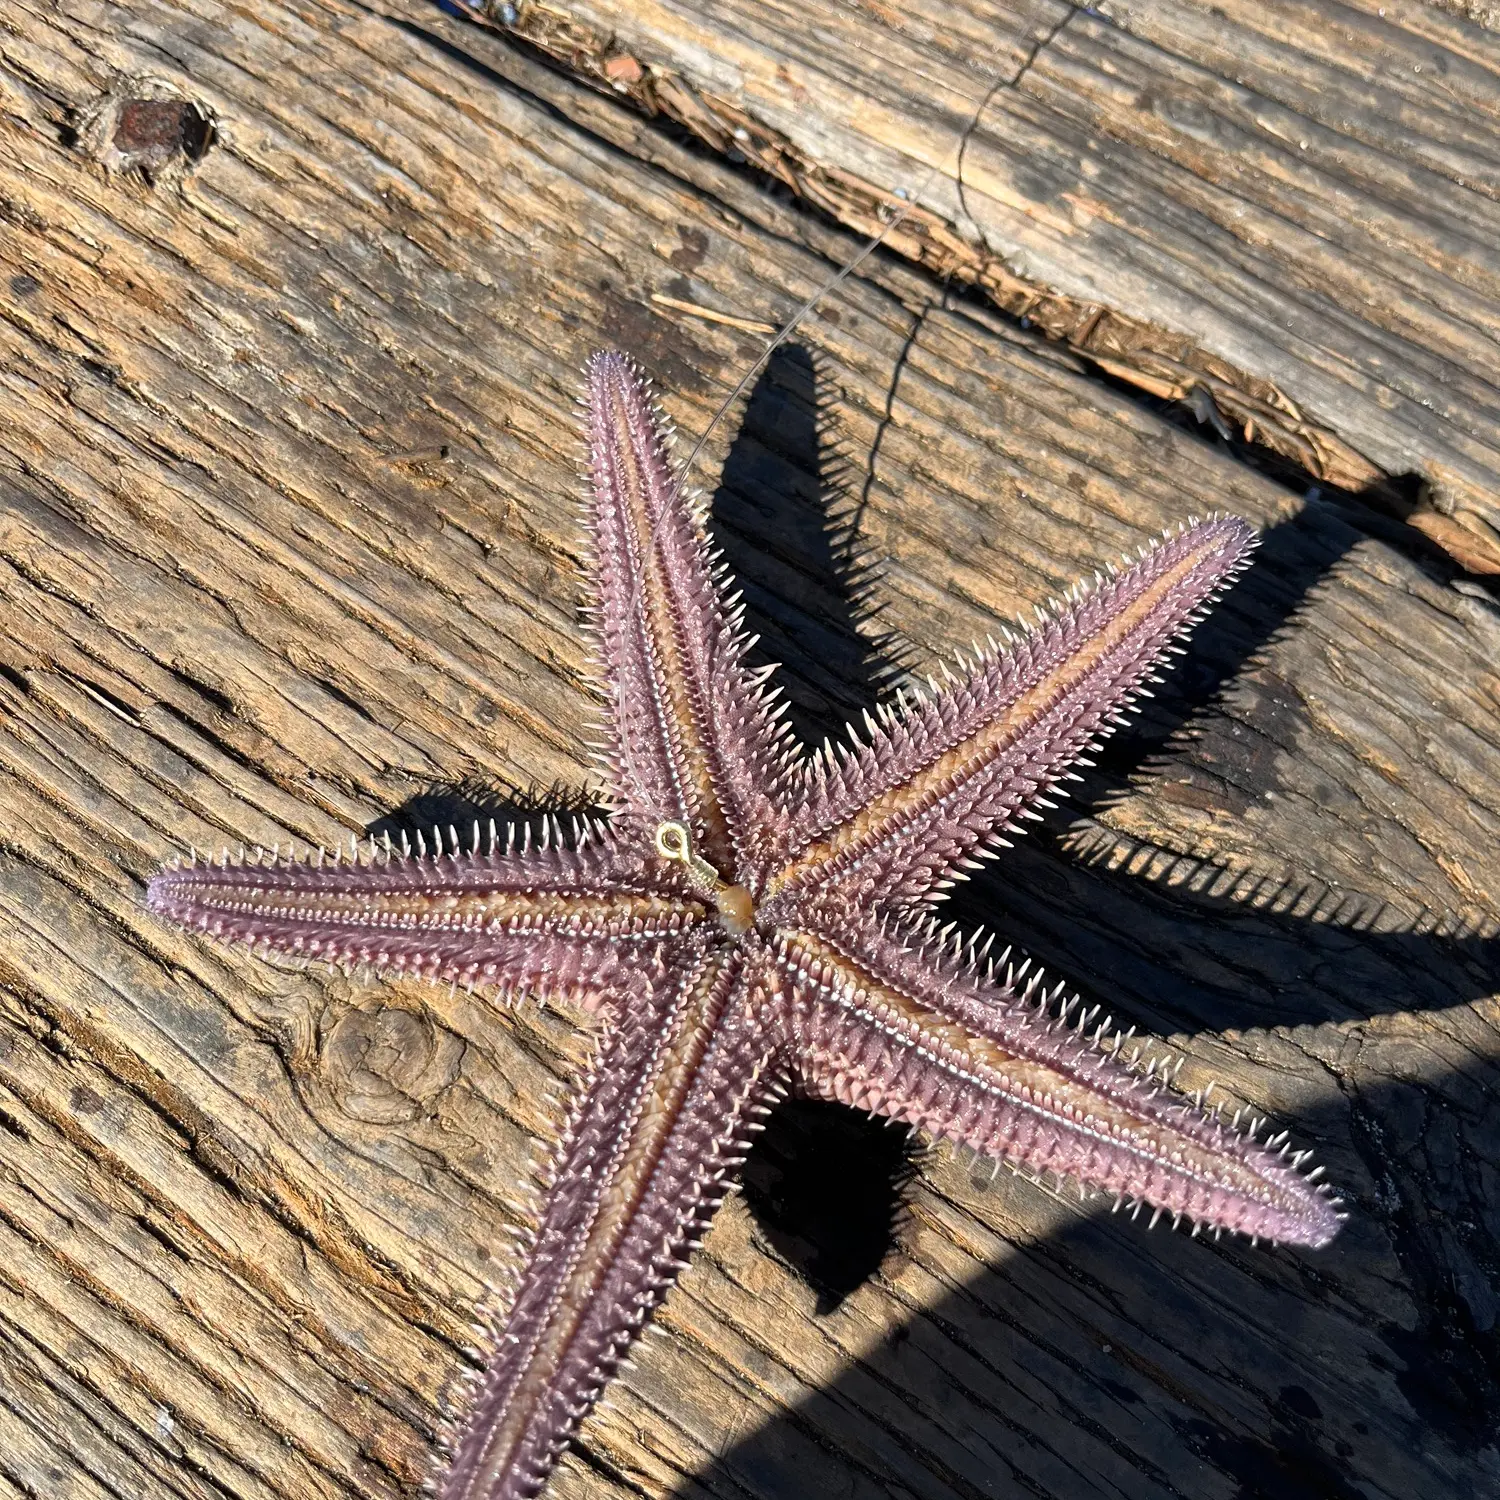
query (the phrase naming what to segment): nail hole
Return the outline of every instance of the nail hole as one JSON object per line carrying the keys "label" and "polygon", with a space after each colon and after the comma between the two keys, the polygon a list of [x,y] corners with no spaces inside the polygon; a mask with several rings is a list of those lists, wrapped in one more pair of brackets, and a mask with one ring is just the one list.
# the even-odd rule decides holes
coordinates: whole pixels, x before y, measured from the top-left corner
{"label": "nail hole", "polygon": [[194,164],[203,157],[212,141],[212,124],[194,104],[183,100],[130,99],[121,106],[111,142],[131,166],[143,171],[158,171],[179,156]]}
{"label": "nail hole", "polygon": [[112,174],[133,173],[149,187],[170,183],[201,161],[217,139],[213,114],[206,106],[182,96],[171,82],[147,77],[128,78],[81,113],[75,128],[63,134],[63,144],[87,151]]}

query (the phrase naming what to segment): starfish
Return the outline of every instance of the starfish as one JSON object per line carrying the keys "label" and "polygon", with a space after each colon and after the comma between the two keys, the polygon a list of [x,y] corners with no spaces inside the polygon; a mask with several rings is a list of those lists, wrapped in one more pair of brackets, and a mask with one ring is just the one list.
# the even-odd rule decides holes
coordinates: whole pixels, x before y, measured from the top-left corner
{"label": "starfish", "polygon": [[513,1500],[538,1495],[570,1438],[683,1268],[731,1184],[759,1122],[788,1087],[888,1116],[1017,1168],[1113,1196],[1115,1206],[1271,1241],[1324,1246],[1339,1229],[1339,1203],[1281,1136],[1262,1142],[1120,1054],[1121,1035],[1042,990],[1037,975],[940,926],[932,909],[1121,718],[1119,713],[1254,548],[1254,532],[1230,515],[1192,522],[1068,597],[1032,627],[963,655],[924,691],[899,694],[842,747],[805,758],[792,742],[764,672],[749,669],[742,615],[707,537],[702,504],[685,492],[668,459],[670,435],[641,372],[623,355],[601,352],[587,366],[591,623],[606,714],[601,757],[609,823],[541,836],[435,849],[379,846],[329,861],[272,854],[177,861],[152,879],[147,900],[157,913],[217,938],[308,959],[572,1001],[598,1018],[598,1050],[573,1099],[532,1238],[434,1489],[445,1500]]}

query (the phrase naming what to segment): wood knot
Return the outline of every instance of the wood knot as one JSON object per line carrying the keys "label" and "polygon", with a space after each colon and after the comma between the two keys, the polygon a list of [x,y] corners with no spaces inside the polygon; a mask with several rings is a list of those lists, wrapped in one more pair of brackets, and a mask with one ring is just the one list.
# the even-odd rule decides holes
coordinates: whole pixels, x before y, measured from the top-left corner
{"label": "wood knot", "polygon": [[464,1047],[459,1038],[433,1024],[426,1016],[403,1008],[374,1004],[341,1014],[323,1039],[321,1062],[325,1082],[344,1113],[365,1123],[384,1125],[405,1123],[431,1113],[438,1097],[458,1079]]}

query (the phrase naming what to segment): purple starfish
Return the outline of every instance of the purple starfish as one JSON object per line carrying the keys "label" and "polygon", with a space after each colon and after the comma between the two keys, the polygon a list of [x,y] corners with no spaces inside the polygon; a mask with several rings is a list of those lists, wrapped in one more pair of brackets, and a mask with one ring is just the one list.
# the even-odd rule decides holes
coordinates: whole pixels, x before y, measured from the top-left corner
{"label": "purple starfish", "polygon": [[1064,1175],[1133,1209],[1254,1237],[1321,1247],[1338,1231],[1337,1202],[1279,1138],[1262,1145],[1117,1056],[1121,1039],[1038,991],[1038,983],[938,928],[930,909],[1100,737],[1213,594],[1244,565],[1255,537],[1240,519],[1219,516],[1183,527],[1016,638],[976,650],[928,692],[900,697],[844,749],[801,758],[759,673],[747,669],[740,614],[704,533],[702,508],[681,492],[644,376],[623,355],[600,353],[587,368],[587,410],[592,459],[593,619],[606,713],[603,767],[612,810],[608,830],[508,846],[418,853],[386,846],[348,862],[264,857],[172,866],[150,883],[152,909],[215,937],[308,958],[573,1000],[600,1018],[601,1042],[557,1152],[539,1226],[436,1491],[445,1500],[513,1500],[540,1492],[566,1444],[696,1246],[770,1104],[787,1086],[892,1117],[1038,1174]]}

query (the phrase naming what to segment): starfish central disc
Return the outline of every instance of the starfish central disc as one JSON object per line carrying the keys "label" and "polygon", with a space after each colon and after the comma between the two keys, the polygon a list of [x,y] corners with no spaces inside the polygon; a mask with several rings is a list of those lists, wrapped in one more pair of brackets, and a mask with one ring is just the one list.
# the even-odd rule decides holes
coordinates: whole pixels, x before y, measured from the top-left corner
{"label": "starfish central disc", "polygon": [[714,866],[693,851],[690,829],[680,822],[666,821],[658,825],[655,834],[655,848],[662,857],[681,864],[686,868],[695,887],[713,902],[725,930],[733,936],[743,935],[753,926],[755,915],[754,897],[745,886],[725,882]]}

